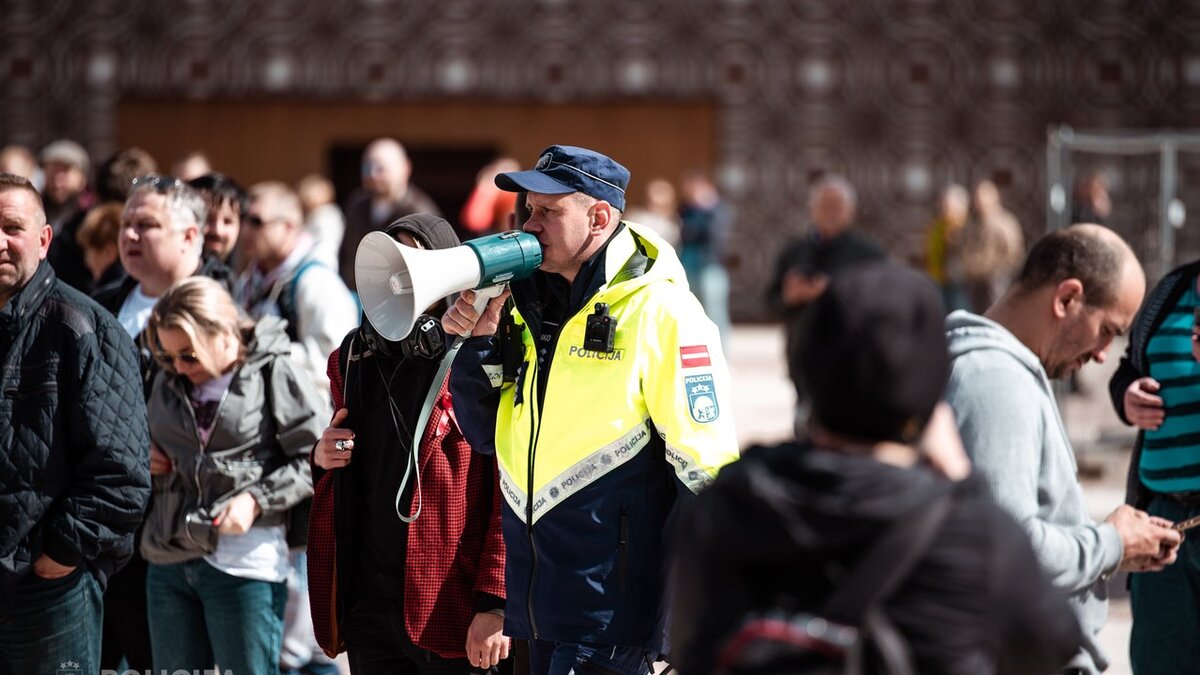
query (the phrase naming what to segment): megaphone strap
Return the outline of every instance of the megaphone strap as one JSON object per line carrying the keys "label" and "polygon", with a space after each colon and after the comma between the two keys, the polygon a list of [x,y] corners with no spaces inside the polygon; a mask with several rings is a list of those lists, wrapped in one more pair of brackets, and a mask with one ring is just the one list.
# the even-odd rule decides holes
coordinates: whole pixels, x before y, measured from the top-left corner
{"label": "megaphone strap", "polygon": [[[419,452],[421,442],[429,423],[433,409],[446,380],[450,368],[464,340],[464,336],[458,336],[442,358],[441,362],[424,400],[422,407],[413,431],[413,437],[410,447],[410,452],[404,476],[395,497],[395,509],[398,516],[403,522],[410,524],[419,518],[423,504],[420,475]],[[407,516],[401,512],[401,499],[410,477],[414,472],[416,476],[415,481],[414,502],[416,506],[412,516]]]}

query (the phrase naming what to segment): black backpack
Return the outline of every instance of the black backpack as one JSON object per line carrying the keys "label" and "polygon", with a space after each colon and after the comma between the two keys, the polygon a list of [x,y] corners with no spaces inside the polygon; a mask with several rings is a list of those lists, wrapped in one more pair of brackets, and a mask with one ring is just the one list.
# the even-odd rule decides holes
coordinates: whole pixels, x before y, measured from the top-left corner
{"label": "black backpack", "polygon": [[720,651],[714,670],[718,675],[769,674],[850,675],[915,675],[909,644],[882,611],[885,601],[909,574],[919,558],[928,548],[952,508],[952,493],[948,490],[889,529],[882,539],[870,549],[836,585],[832,595],[817,612],[798,612],[780,607],[748,615]]}

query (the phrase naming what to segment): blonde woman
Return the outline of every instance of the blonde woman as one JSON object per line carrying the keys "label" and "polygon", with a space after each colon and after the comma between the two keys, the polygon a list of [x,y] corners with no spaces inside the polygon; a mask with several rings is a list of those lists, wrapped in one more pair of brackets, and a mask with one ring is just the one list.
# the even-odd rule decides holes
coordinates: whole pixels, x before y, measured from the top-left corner
{"label": "blonde woman", "polygon": [[281,645],[288,565],[287,511],[313,493],[307,456],[326,422],[317,415],[322,403],[308,378],[295,372],[289,361],[290,345],[282,320],[268,316],[255,325],[240,315],[231,297],[217,282],[201,276],[179,281],[161,296],[151,314],[143,339],[164,368],[155,376],[147,404],[150,418],[153,497],[139,548],[149,564],[147,591],[154,670],[171,672],[202,670],[216,665],[239,675],[277,672]]}

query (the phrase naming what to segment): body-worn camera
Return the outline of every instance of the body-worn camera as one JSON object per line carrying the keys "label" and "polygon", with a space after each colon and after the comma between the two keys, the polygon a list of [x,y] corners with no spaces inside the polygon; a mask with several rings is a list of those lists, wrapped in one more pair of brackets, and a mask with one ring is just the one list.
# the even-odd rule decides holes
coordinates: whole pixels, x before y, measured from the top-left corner
{"label": "body-worn camera", "polygon": [[595,312],[587,317],[583,345],[584,349],[600,353],[610,353],[614,351],[616,324],[616,319],[609,315],[609,306],[605,303],[596,303]]}

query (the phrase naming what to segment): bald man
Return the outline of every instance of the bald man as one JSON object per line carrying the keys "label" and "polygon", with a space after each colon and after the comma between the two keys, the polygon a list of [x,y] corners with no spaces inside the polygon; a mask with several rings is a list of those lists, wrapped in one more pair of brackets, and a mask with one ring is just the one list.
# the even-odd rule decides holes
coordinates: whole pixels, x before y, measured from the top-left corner
{"label": "bald man", "polygon": [[362,238],[371,231],[383,230],[391,223],[404,216],[416,213],[427,213],[440,216],[440,210],[429,196],[410,182],[412,167],[404,147],[395,139],[381,138],[372,141],[364,152],[362,167],[362,189],[351,196],[347,204],[345,232],[339,248],[338,269],[349,288],[356,291],[354,261],[358,246]]}
{"label": "bald man", "polygon": [[1026,528],[1040,562],[1056,586],[1067,595],[1085,632],[1084,646],[1063,671],[1088,674],[1101,672],[1109,665],[1096,639],[1107,613],[1106,579],[1116,571],[1159,571],[1174,561],[1181,538],[1169,522],[1123,504],[1099,524],[1091,520],[1077,477],[1075,460],[1049,380],[1069,376],[1090,361],[1103,362],[1113,338],[1126,332],[1145,294],[1145,275],[1132,250],[1116,233],[1097,225],[1077,225],[1045,235],[1034,245],[1012,287],[982,316],[959,310],[946,319],[952,366],[946,397],[956,414],[965,449],[998,502]]}

